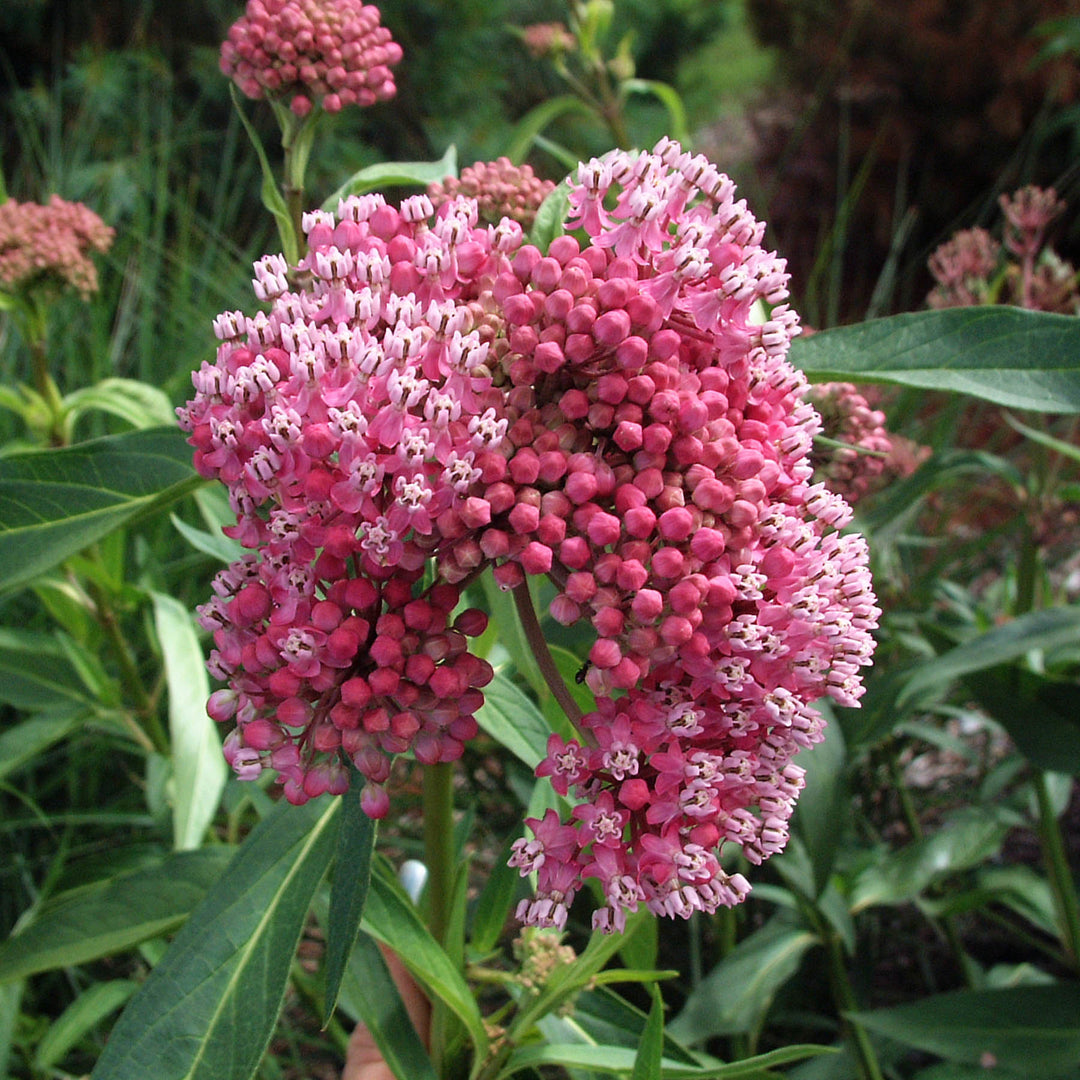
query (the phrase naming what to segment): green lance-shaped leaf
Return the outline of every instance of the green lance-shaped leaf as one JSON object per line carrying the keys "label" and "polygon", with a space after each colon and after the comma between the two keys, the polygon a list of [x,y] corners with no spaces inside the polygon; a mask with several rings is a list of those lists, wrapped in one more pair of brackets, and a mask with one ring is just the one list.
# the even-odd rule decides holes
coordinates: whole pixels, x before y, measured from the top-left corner
{"label": "green lance-shaped leaf", "polygon": [[1080,643],[1080,606],[1063,606],[1020,616],[921,665],[901,692],[897,705],[901,709],[920,701],[926,692],[940,689],[953,680],[977,671],[1015,660],[1034,650],[1049,650]]}
{"label": "green lance-shaped leaf", "polygon": [[[523,1047],[514,1051],[498,1075],[499,1080],[545,1065],[561,1066],[566,1068],[593,1070],[602,1075],[627,1075],[634,1069],[636,1051],[616,1046],[592,1046],[580,1044],[543,1044]],[[661,1060],[662,1076],[667,1080],[765,1080],[776,1075],[770,1069],[820,1055],[833,1053],[833,1048],[810,1044],[797,1044],[734,1062],[716,1065],[693,1067],[665,1058]]]}
{"label": "green lance-shaped leaf", "polygon": [[19,628],[0,628],[0,702],[31,712],[47,712],[53,717],[57,713],[88,709],[94,702],[75,669],[66,661],[64,649],[56,635]]}
{"label": "green lance-shaped leaf", "polygon": [[394,1076],[402,1080],[436,1080],[435,1070],[413,1025],[377,945],[371,937],[361,931],[342,979],[342,1001],[346,999],[354,1005]]}
{"label": "green lance-shaped leaf", "polygon": [[498,629],[498,641],[507,651],[517,673],[522,676],[538,695],[547,693],[547,687],[533,650],[527,639],[512,592],[499,588],[490,574],[484,574],[480,581],[491,617],[491,621]]}
{"label": "green lance-shaped leaf", "polygon": [[426,187],[430,184],[443,182],[449,176],[457,177],[457,158],[455,145],[450,145],[441,159],[429,162],[384,162],[365,167],[356,172],[330,196],[322,203],[322,210],[336,213],[340,199],[393,186],[419,186]]}
{"label": "green lance-shaped leaf", "polygon": [[130,949],[147,940],[173,931],[188,917],[222,873],[234,851],[225,846],[172,854],[156,864],[54,897],[39,910],[32,921],[0,945],[0,982],[7,982],[48,970],[81,964]]}
{"label": "green lance-shaped leaf", "polygon": [[658,987],[655,983],[650,986],[652,1002],[647,1022],[638,1047],[630,1080],[662,1080],[662,1053],[664,1041],[664,1003]]}
{"label": "green lance-shaped leaf", "polygon": [[587,116],[595,116],[592,109],[574,94],[564,94],[549,98],[529,111],[520,119],[512,130],[505,149],[505,155],[516,164],[520,164],[529,152],[539,134],[559,117],[571,113]]}
{"label": "green lance-shaped leaf", "polygon": [[156,592],[152,594],[156,630],[163,654],[168,691],[169,728],[173,768],[173,814],[175,847],[181,850],[198,847],[216,811],[225,783],[227,769],[216,724],[207,714],[206,705],[210,690],[204,656],[188,609],[172,597]]}
{"label": "green lance-shaped leaf", "polygon": [[[607,986],[598,984],[594,988],[583,990],[575,1000],[572,1014],[574,1023],[591,1042],[635,1049],[639,1044],[648,1021],[647,1015]],[[662,1056],[691,1067],[700,1066],[706,1059],[706,1055],[690,1052],[672,1038],[670,1030],[665,1030]],[[612,975],[621,975],[617,969]]]}
{"label": "green lance-shaped leaf", "polygon": [[849,794],[846,779],[847,754],[842,728],[825,702],[819,701],[815,706],[828,721],[824,741],[807,750],[799,759],[800,766],[806,769],[806,787],[796,809],[792,827],[802,838],[813,869],[815,896],[820,894],[829,879],[844,833],[842,825],[849,802]]}
{"label": "green lance-shaped leaf", "polygon": [[115,377],[108,377],[91,386],[79,389],[65,396],[62,403],[69,432],[84,413],[95,410],[109,413],[121,419],[134,428],[143,429],[170,425],[175,422],[175,412],[167,395],[160,388],[137,380]]}
{"label": "green lance-shaped leaf", "polygon": [[538,209],[529,237],[529,242],[545,253],[550,247],[552,240],[565,233],[565,223],[569,209],[569,183],[564,180],[546,196]]}
{"label": "green lance-shaped leaf", "polygon": [[470,938],[470,946],[477,954],[482,955],[494,949],[505,926],[521,880],[518,870],[510,866],[508,861],[512,854],[512,845],[521,834],[520,827],[506,842],[496,858],[473,908]]}
{"label": "green lance-shaped leaf", "polygon": [[47,716],[34,716],[0,732],[0,781],[17,770],[73,731],[82,718],[78,712],[52,713]]}
{"label": "green lance-shaped leaf", "polygon": [[360,802],[363,781],[356,769],[351,769],[350,787],[342,799],[342,819],[338,837],[334,872],[330,895],[325,966],[326,982],[324,1005],[324,1023],[328,1023],[334,1011],[347,965],[360,931],[360,925],[370,882],[372,859],[377,829],[376,823],[363,812]]}
{"label": "green lance-shaped leaf", "polygon": [[546,744],[552,729],[535,704],[500,669],[485,690],[485,702],[476,714],[477,724],[488,734],[532,769],[547,755]]}
{"label": "green lance-shaped leaf", "polygon": [[180,429],[157,428],[98,439],[67,448],[18,454],[0,459],[0,591],[16,589],[120,527],[127,526],[182,497],[203,482],[191,466],[191,452]]}
{"label": "green lance-shaped leaf", "polygon": [[284,995],[290,966],[313,896],[332,857],[340,800],[321,798],[297,808],[282,803],[255,828],[119,1020],[92,1076],[96,1080],[245,1080],[253,1075],[272,1034]]}
{"label": "green lance-shaped leaf", "polygon": [[1044,986],[1025,986],[996,990],[958,991],[924,998],[920,1001],[888,1009],[854,1013],[852,1018],[869,1030],[952,1061],[967,1064],[984,1064],[991,1062],[1003,1068],[1016,1070],[1024,1077],[1074,1075],[1080,1055],[1080,981]]}
{"label": "green lance-shaped leaf", "polygon": [[36,1070],[46,1072],[59,1063],[94,1027],[125,1004],[139,987],[133,980],[118,979],[92,984],[52,1023],[36,1049],[33,1062]]}
{"label": "green lance-shaped leaf", "polygon": [[1016,663],[976,672],[964,677],[964,685],[986,712],[1003,726],[1015,742],[1019,751],[1033,764],[1043,770],[1068,774],[1080,774],[1080,685],[1073,679],[1050,678]]}
{"label": "green lance-shaped leaf", "polygon": [[900,904],[910,901],[926,888],[952,874],[959,873],[981,863],[996,853],[1009,829],[1008,824],[983,810],[967,808],[956,812],[939,831],[878,859],[861,873],[853,884],[851,895],[851,910],[855,912],[874,906]]}
{"label": "green lance-shaped leaf", "polygon": [[477,1060],[482,1059],[487,1050],[489,1040],[476,1000],[457,967],[423,924],[411,902],[389,873],[377,867],[372,875],[363,915],[362,928],[375,939],[393,950],[407,967],[417,982],[431,998],[438,998],[461,1020],[474,1046]]}
{"label": "green lance-shaped leaf", "polygon": [[679,1016],[668,1027],[669,1035],[684,1043],[699,1043],[713,1036],[753,1031],[759,1027],[778,990],[795,974],[806,951],[817,942],[817,938],[802,927],[793,925],[781,917],[775,917],[744,940],[721,961],[692,992]]}
{"label": "green lance-shaped leaf", "polygon": [[626,93],[650,95],[656,98],[667,110],[670,123],[669,134],[676,141],[682,144],[685,148],[689,146],[690,138],[685,109],[682,99],[677,90],[669,84],[660,81],[632,78],[621,82],[621,90]]}
{"label": "green lance-shaped leaf", "polygon": [[1080,643],[1080,606],[1063,606],[1023,615],[966,642],[919,666],[900,692],[896,704],[898,710],[905,710],[921,704],[956,680],[977,672],[1012,662],[1035,650],[1048,651]]}
{"label": "green lance-shaped leaf", "polygon": [[928,389],[965,393],[1011,408],[1058,413],[1080,413],[1080,323],[1074,317],[1001,306],[988,306],[902,314],[826,331],[793,342],[790,359],[814,381],[843,380],[892,383]]}

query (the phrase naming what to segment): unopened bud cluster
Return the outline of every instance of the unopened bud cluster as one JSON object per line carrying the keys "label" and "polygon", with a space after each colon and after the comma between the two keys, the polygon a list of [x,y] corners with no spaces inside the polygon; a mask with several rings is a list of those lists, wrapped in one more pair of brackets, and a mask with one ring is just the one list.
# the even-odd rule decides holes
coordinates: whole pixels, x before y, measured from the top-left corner
{"label": "unopened bud cluster", "polygon": [[903,474],[899,458],[894,455],[894,439],[887,430],[885,413],[873,407],[861,391],[852,383],[832,382],[811,385],[806,396],[822,418],[822,433],[831,443],[825,445],[815,444],[810,458],[816,472],[830,490],[842,495],[852,505],[880,487],[891,477]]}
{"label": "unopened bud cluster", "polygon": [[370,814],[385,814],[391,759],[409,750],[422,762],[452,760],[472,732],[491,669],[466,648],[485,623],[481,612],[453,613],[464,587],[488,567],[504,589],[539,573],[558,586],[550,614],[564,624],[587,620],[595,634],[585,677],[598,703],[571,742],[553,735],[537,772],[577,803],[566,822],[551,810],[514,849],[513,865],[538,877],[538,891],[517,913],[528,924],[561,927],[585,878],[598,878],[606,899],[593,924],[617,930],[642,902],[658,914],[686,916],[741,901],[750,885],[720,868],[720,849],[737,846],[754,863],[782,848],[803,772],[791,759],[823,735],[815,698],[856,705],[878,615],[862,537],[841,532],[851,516],[845,501],[814,481],[808,455],[820,422],[786,353],[798,319],[787,306],[785,263],[762,247],[763,228],[716,167],[665,139],[651,153],[619,153],[581,165],[571,192],[570,230],[542,251],[526,243],[518,221],[481,226],[475,199],[453,197],[436,212],[425,195],[391,208],[378,195],[346,199],[336,213],[307,216],[308,254],[294,274],[275,256],[257,263],[255,289],[269,311],[220,316],[218,360],[195,374],[196,397],[181,413],[201,473],[227,483],[238,524],[230,530],[252,553],[222,574],[201,618],[216,640],[211,670],[229,686],[213,697],[211,714],[236,721],[227,752],[242,777],[276,768],[292,800],[343,789],[348,759],[368,778],[363,801]]}
{"label": "unopened bud cluster", "polygon": [[495,162],[479,163],[463,169],[460,178],[448,177],[441,183],[429,185],[428,194],[436,208],[453,197],[466,196],[476,200],[480,219],[495,225],[504,217],[519,221],[526,229],[531,228],[541,203],[555,189],[555,183],[537,178],[530,165],[515,166],[507,157],[500,157]]}
{"label": "unopened bud cluster", "polygon": [[90,253],[104,253],[110,249],[115,233],[96,213],[81,203],[69,202],[54,194],[47,204],[23,203],[10,199],[0,205],[0,289],[10,293],[27,293],[37,289],[52,294],[71,288],[86,300],[98,290],[98,275]]}
{"label": "unopened bud cluster", "polygon": [[274,97],[287,100],[293,112],[302,118],[317,104],[331,114],[349,105],[365,106],[390,99],[397,92],[391,68],[402,59],[402,50],[382,24],[379,8],[353,0],[248,0],[244,16],[234,23],[221,47],[220,68],[250,98]]}

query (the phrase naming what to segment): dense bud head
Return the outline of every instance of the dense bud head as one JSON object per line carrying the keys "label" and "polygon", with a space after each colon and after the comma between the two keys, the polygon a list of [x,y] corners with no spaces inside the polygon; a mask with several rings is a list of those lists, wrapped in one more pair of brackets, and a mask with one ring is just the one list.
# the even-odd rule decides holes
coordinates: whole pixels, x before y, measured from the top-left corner
{"label": "dense bud head", "polygon": [[492,669],[468,650],[487,622],[476,610],[454,614],[464,589],[489,568],[503,590],[544,574],[557,586],[551,616],[566,626],[582,620],[594,635],[579,677],[595,694],[596,709],[581,720],[582,744],[554,739],[537,771],[583,806],[566,825],[552,811],[515,845],[514,866],[538,876],[538,895],[521,909],[528,921],[558,926],[584,878],[597,877],[607,899],[596,925],[616,929],[641,902],[658,914],[683,917],[741,901],[749,885],[721,870],[717,849],[730,843],[756,863],[782,848],[798,788],[791,757],[822,737],[817,698],[856,704],[877,616],[862,540],[841,532],[851,516],[844,500],[813,480],[807,455],[821,423],[785,353],[798,321],[785,305],[785,264],[761,247],[762,229],[715,167],[665,140],[653,153],[616,154],[584,165],[570,192],[570,231],[543,252],[523,242],[519,225],[481,226],[476,199],[411,197],[397,210],[372,196],[306,217],[309,254],[282,284],[272,262],[257,271],[271,314],[221,316],[218,364],[195,375],[196,398],[181,412],[201,473],[227,483],[248,557],[222,572],[200,619],[216,640],[210,668],[231,687],[213,701],[213,711],[238,723],[227,752],[239,776],[275,768],[290,800],[337,789],[346,758],[365,775],[364,809],[385,815],[393,760],[409,750],[425,764],[455,760],[472,734]]}
{"label": "dense bud head", "polygon": [[230,29],[220,51],[220,68],[249,99],[271,96],[287,101],[292,112],[302,119],[317,105],[330,114],[350,105],[366,106],[389,99],[397,92],[390,68],[400,62],[403,53],[386,28],[380,25],[379,8],[354,0],[248,0],[245,13]]}
{"label": "dense bud head", "polygon": [[103,253],[109,250],[115,234],[94,212],[81,203],[72,203],[53,195],[47,204],[21,203],[9,198],[0,205],[0,288],[5,292],[48,300],[65,291],[73,291],[88,300],[98,289],[97,269],[91,258],[91,253]]}

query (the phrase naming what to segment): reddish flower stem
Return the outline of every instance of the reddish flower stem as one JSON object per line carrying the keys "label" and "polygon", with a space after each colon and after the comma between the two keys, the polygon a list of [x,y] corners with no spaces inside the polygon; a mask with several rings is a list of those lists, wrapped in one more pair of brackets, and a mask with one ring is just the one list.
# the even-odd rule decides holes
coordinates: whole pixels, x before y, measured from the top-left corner
{"label": "reddish flower stem", "polygon": [[576,728],[580,727],[582,713],[559,672],[545,640],[533,605],[527,582],[523,582],[512,589],[515,603],[527,642],[532,647],[540,672],[556,700]]}

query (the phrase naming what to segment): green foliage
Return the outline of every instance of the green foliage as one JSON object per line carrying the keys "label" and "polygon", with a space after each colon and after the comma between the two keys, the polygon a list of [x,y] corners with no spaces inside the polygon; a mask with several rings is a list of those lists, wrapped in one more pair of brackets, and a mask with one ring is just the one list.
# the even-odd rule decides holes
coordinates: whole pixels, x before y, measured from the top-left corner
{"label": "green foliage", "polygon": [[190,465],[190,454],[179,431],[172,428],[134,432],[57,450],[37,451],[0,458],[0,590],[16,589],[119,528],[132,525],[193,491],[201,482]]}
{"label": "green foliage", "polygon": [[930,997],[916,1003],[856,1015],[859,1021],[871,1029],[903,1043],[940,1055],[950,1061],[991,1068],[1000,1066],[1027,1076],[1065,1076],[1073,1069],[1080,1054],[1080,1035],[1075,1020],[1080,1008],[1080,983],[1059,983],[1052,986],[1029,986],[987,991],[962,991]]}
{"label": "green foliage", "polygon": [[331,858],[339,804],[325,799],[296,809],[282,804],[255,829],[214,884],[122,1016],[92,1075],[99,1080],[121,1080],[151,1073],[165,1080],[182,1077],[224,1080],[251,1076],[273,1031],[295,949],[314,894]]}
{"label": "green foliage", "polygon": [[1077,373],[1080,368],[1080,330],[1074,317],[993,306],[903,314],[836,329],[795,341],[791,359],[815,381],[853,379],[964,393],[1011,408],[1068,413],[1080,412]]}

